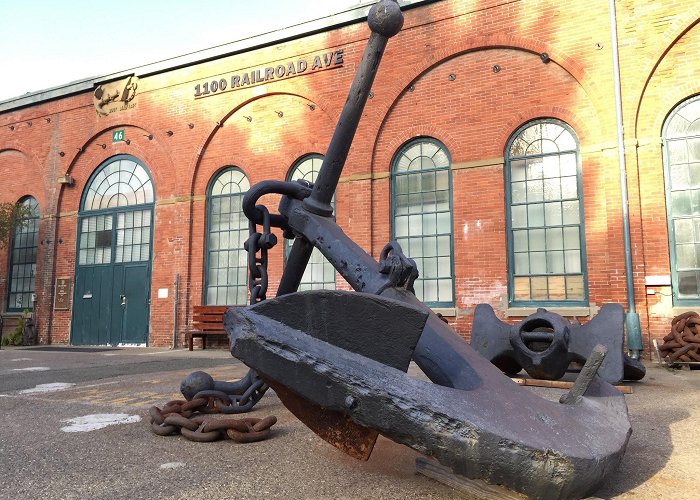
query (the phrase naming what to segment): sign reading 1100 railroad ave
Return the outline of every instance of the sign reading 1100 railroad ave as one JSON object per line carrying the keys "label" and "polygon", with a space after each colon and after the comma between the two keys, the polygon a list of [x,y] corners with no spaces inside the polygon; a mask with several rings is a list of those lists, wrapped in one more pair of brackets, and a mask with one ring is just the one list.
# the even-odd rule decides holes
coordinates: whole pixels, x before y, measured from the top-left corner
{"label": "sign reading 1100 railroad ave", "polygon": [[194,98],[200,98],[219,93],[237,90],[243,88],[259,85],[270,81],[286,79],[309,73],[343,66],[343,48],[311,57],[278,64],[245,72],[234,74],[227,78],[215,78],[195,85]]}

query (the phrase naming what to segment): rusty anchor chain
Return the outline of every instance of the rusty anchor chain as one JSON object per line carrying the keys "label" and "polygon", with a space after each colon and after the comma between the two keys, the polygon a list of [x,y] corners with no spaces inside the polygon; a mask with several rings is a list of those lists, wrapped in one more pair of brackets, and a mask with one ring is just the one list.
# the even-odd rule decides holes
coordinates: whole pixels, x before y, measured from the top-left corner
{"label": "rusty anchor chain", "polygon": [[700,362],[700,316],[697,312],[691,311],[677,316],[672,320],[670,333],[663,338],[664,342],[659,348],[659,352],[662,358],[668,358],[669,363],[680,362]]}
{"label": "rusty anchor chain", "polygon": [[223,397],[217,396],[197,397],[189,401],[183,400],[173,400],[165,404],[162,409],[154,406],[149,409],[151,431],[158,435],[163,436],[179,434],[191,441],[202,442],[210,442],[227,438],[239,443],[246,443],[259,441],[269,438],[271,434],[271,428],[277,421],[276,416],[269,416],[262,418],[218,418],[205,415],[209,413],[221,413],[220,408],[221,401],[229,399],[224,392]]}
{"label": "rusty anchor chain", "polygon": [[243,380],[243,394],[230,394],[222,390],[213,389],[203,390],[197,393],[192,400],[204,398],[212,401],[214,411],[206,411],[209,413],[214,412],[227,414],[244,413],[250,411],[264,395],[268,388],[264,381],[259,377],[255,371],[250,370]]}

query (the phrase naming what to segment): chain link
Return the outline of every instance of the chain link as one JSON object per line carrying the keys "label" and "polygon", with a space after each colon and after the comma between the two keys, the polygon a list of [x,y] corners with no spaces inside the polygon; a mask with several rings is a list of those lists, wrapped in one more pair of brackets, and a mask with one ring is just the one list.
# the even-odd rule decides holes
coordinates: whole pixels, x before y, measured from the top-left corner
{"label": "chain link", "polygon": [[277,237],[271,232],[270,215],[268,209],[262,205],[256,205],[256,209],[263,214],[262,233],[258,232],[258,226],[253,220],[249,220],[249,239],[244,243],[244,247],[248,254],[250,305],[265,300],[268,286],[268,275],[267,271],[268,261],[268,250],[275,246],[277,242]]}
{"label": "chain link", "polygon": [[[278,421],[274,415],[263,418],[245,418],[239,419],[210,417],[196,413],[221,413],[218,409],[218,402],[223,400],[220,395],[213,395],[208,397],[196,397],[190,401],[176,400],[170,401],[161,409],[154,405],[149,410],[151,430],[157,435],[166,436],[179,433],[189,440],[200,442],[209,442],[225,438],[241,443],[253,442],[267,439],[271,434],[271,427]],[[223,392],[223,399],[228,399],[228,395]],[[217,391],[201,391],[205,392],[219,392]]]}

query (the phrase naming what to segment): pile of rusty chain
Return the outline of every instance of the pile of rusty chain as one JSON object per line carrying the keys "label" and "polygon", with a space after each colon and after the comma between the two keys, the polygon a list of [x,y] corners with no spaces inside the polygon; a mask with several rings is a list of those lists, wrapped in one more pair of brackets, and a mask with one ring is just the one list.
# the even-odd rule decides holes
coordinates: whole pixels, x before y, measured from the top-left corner
{"label": "pile of rusty chain", "polygon": [[169,402],[161,409],[156,406],[150,407],[149,412],[151,419],[151,429],[156,435],[166,436],[180,433],[184,437],[190,440],[200,442],[210,442],[225,438],[241,443],[260,441],[268,438],[271,434],[271,428],[277,421],[276,416],[269,416],[261,419],[257,418],[220,418],[204,415],[210,413],[220,413],[221,399],[214,396],[195,398],[190,401],[180,400],[174,400]]}
{"label": "pile of rusty chain", "polygon": [[677,316],[672,320],[670,333],[664,337],[664,344],[659,347],[659,351],[662,358],[668,358],[669,363],[680,362],[700,362],[700,315],[695,312],[687,312]]}

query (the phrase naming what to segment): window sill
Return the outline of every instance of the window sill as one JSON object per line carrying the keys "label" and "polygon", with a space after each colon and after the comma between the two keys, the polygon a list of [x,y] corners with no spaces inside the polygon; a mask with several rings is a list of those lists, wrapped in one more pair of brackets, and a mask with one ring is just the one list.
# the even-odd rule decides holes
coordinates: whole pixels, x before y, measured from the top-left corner
{"label": "window sill", "polygon": [[674,317],[687,312],[696,312],[700,313],[700,305],[696,306],[675,306],[671,308],[671,313],[673,317]]}
{"label": "window sill", "polygon": [[445,317],[455,317],[456,315],[456,308],[454,307],[436,307],[430,309],[436,314],[440,314]]}
{"label": "window sill", "polygon": [[[550,312],[555,313],[561,316],[568,317],[576,316],[587,317],[597,312],[598,308],[596,307],[585,307],[581,306],[573,307],[560,307],[541,307]],[[505,311],[505,317],[527,317],[537,312],[538,307],[515,307],[513,308],[507,308]]]}

